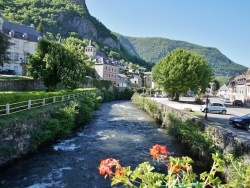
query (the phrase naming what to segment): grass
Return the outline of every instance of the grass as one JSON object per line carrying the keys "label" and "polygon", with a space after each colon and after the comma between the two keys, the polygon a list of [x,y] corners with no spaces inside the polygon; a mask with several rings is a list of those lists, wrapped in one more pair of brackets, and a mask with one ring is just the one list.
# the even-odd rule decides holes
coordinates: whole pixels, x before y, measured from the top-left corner
{"label": "grass", "polygon": [[0,116],[0,124],[3,123],[3,124],[9,121],[9,120],[16,119],[16,118],[23,119],[27,118],[27,116],[35,114],[40,112],[44,110],[50,109],[54,107],[57,107],[63,105],[60,103],[55,103],[53,104],[52,104],[45,106],[37,108],[29,109],[31,110],[26,110],[21,112],[13,113],[14,114]]}
{"label": "grass", "polygon": [[5,76],[1,75],[0,76],[0,81],[11,81],[16,80],[14,81],[19,80],[33,80],[33,78],[28,76],[9,76],[3,75]]}

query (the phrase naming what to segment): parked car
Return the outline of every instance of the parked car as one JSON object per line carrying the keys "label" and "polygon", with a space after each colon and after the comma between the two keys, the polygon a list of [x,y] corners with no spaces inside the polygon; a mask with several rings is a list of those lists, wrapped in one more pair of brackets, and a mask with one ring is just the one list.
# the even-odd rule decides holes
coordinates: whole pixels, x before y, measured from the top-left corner
{"label": "parked car", "polygon": [[218,113],[225,114],[227,113],[227,109],[225,105],[222,103],[213,102],[209,103],[206,107],[206,105],[202,105],[200,109],[202,112],[213,113]]}
{"label": "parked car", "polygon": [[249,131],[250,131],[250,114],[247,114],[243,116],[238,116],[232,117],[229,119],[229,123],[234,127],[240,127],[245,129]]}
{"label": "parked car", "polygon": [[232,104],[235,106],[239,105],[237,106],[243,106],[243,101],[241,100],[234,100]]}
{"label": "parked car", "polygon": [[223,101],[225,103],[230,103],[231,102],[230,99],[226,98],[224,98],[220,101]]}
{"label": "parked car", "polygon": [[16,72],[15,71],[10,69],[8,69],[0,71],[0,74],[9,75],[16,75]]}

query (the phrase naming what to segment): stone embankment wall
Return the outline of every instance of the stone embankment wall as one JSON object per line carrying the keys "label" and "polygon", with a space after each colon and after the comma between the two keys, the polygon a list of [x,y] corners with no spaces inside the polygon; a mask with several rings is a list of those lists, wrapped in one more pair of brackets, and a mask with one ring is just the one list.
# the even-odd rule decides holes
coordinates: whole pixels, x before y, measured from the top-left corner
{"label": "stone embankment wall", "polygon": [[38,80],[13,80],[11,81],[1,81],[0,84],[0,91],[23,91],[40,90],[45,90],[45,86],[43,85],[42,81]]}
{"label": "stone embankment wall", "polygon": [[[168,113],[172,113],[179,117],[182,121],[190,120],[190,119],[195,122],[199,126],[201,126],[204,131],[213,141],[214,145],[222,151],[224,155],[231,154],[236,154],[242,156],[245,160],[250,161],[250,143],[237,137],[238,136],[231,131],[222,127],[218,124],[216,122],[208,121],[201,119],[191,115],[190,114],[185,112],[162,104],[158,104],[158,108],[162,113],[160,114]],[[158,115],[157,119],[162,122],[162,127],[166,127],[168,126],[168,122],[160,115]]]}
{"label": "stone embankment wall", "polygon": [[34,139],[39,132],[41,132],[42,128],[44,124],[51,116],[53,109],[49,109],[49,110],[42,111],[39,113],[37,113],[26,118],[19,118],[13,119],[9,121],[6,123],[0,122],[1,131],[0,132],[0,166],[2,166],[6,165],[10,163],[14,160],[22,157],[22,156],[26,155],[31,152],[36,150],[38,145],[40,144]]}
{"label": "stone embankment wall", "polygon": [[[3,91],[27,91],[42,90],[46,90],[46,88],[41,80],[11,80],[9,81],[0,81],[0,92]],[[82,84],[79,86],[86,88],[94,87],[92,86],[94,85],[90,82],[86,83],[88,84]],[[57,87],[59,89],[63,89],[64,87],[60,84],[58,84]]]}

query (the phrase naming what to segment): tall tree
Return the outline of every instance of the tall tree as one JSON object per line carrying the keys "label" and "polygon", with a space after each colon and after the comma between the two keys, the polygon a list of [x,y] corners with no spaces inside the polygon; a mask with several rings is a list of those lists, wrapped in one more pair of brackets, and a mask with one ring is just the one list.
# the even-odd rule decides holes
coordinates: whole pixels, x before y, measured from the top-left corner
{"label": "tall tree", "polygon": [[59,42],[43,40],[38,43],[35,53],[31,55],[30,60],[28,63],[28,73],[36,79],[41,79],[46,87],[47,87],[49,91],[55,91],[57,84],[61,83],[63,85],[68,88],[73,89],[77,88],[79,83],[85,76],[85,69],[84,62],[78,56],[67,49],[61,44]]}
{"label": "tall tree", "polygon": [[181,49],[177,49],[171,52],[171,53],[161,60],[153,67],[152,72],[152,78],[155,83],[164,88],[165,91],[175,98],[173,99],[178,101],[181,93],[186,93],[190,90],[197,92],[200,90],[205,91],[210,82],[212,78],[212,72],[211,68],[207,62],[205,58],[197,53]]}
{"label": "tall tree", "polygon": [[11,43],[8,36],[7,36],[0,32],[0,66],[3,66],[4,63],[8,63],[9,61],[9,55],[8,50],[11,44]]}

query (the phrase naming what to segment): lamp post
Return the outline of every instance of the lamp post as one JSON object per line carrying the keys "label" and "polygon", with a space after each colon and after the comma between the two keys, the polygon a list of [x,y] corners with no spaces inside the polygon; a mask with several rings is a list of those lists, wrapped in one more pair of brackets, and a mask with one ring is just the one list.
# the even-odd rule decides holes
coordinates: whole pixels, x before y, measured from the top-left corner
{"label": "lamp post", "polygon": [[145,84],[146,78],[147,77],[143,76],[143,93],[144,95]]}
{"label": "lamp post", "polygon": [[210,89],[211,88],[206,88],[206,106],[205,115],[205,119],[207,119],[207,115],[208,109],[207,110],[208,106],[208,93]]}

